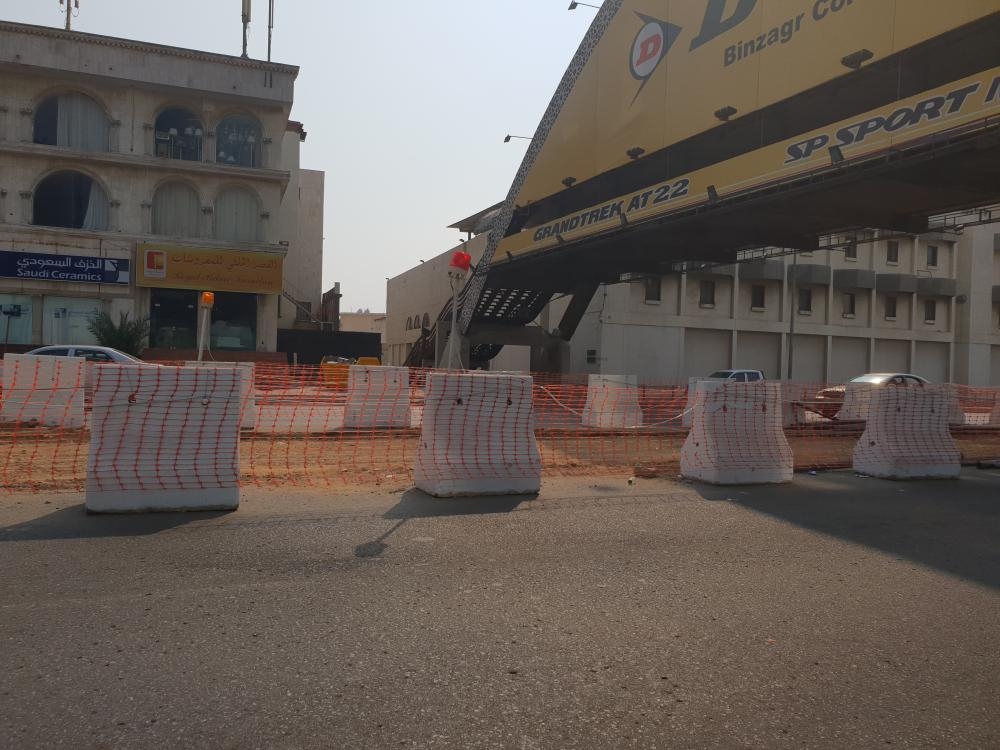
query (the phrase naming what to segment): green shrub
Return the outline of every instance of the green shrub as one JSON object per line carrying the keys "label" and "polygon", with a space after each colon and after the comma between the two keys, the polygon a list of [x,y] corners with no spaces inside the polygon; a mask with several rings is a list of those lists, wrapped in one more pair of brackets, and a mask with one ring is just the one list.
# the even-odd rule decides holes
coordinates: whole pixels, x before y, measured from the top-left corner
{"label": "green shrub", "polygon": [[129,314],[125,312],[121,313],[117,324],[108,313],[101,311],[88,325],[88,329],[95,337],[100,345],[113,348],[134,356],[139,356],[145,347],[145,343],[150,329],[149,318],[130,319]]}

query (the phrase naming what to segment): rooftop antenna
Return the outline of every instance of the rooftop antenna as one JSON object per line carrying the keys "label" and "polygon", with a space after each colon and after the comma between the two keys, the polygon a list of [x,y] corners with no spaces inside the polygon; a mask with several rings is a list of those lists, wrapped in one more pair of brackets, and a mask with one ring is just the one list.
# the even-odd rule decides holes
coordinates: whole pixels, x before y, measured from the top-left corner
{"label": "rooftop antenna", "polygon": [[267,57],[267,61],[271,62],[272,37],[272,33],[274,25],[274,0],[269,0],[268,36]]}
{"label": "rooftop antenna", "polygon": [[242,55],[243,59],[248,57],[247,47],[248,41],[248,28],[251,21],[251,0],[242,0],[242,16],[243,34]]}
{"label": "rooftop antenna", "polygon": [[[71,18],[79,15],[79,0],[59,0],[60,10],[61,14],[64,6],[66,15],[65,26],[65,30],[71,30]],[[75,14],[72,12],[75,10]]]}

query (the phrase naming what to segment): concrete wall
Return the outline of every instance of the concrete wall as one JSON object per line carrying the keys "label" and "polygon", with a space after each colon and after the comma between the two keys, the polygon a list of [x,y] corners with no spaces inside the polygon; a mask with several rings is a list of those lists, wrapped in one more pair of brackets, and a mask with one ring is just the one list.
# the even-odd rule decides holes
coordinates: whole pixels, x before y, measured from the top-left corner
{"label": "concrete wall", "polygon": [[[282,167],[289,172],[289,181],[281,200],[274,227],[275,241],[288,243],[284,269],[285,288],[288,293],[311,309],[313,316],[319,317],[322,298],[322,279],[324,231],[324,198],[325,174],[321,171],[301,169],[300,162],[301,139],[298,130],[288,130],[284,133],[282,152],[283,158]],[[283,299],[278,324],[279,328],[293,328],[296,322],[298,310],[291,302]]]}

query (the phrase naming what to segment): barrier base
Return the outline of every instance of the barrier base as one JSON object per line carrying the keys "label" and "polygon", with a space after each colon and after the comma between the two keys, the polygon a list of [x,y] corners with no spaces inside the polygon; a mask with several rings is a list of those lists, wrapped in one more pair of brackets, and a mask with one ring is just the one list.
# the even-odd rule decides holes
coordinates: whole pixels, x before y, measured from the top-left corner
{"label": "barrier base", "polygon": [[855,460],[853,467],[855,472],[875,478],[897,480],[940,479],[956,479],[960,477],[961,467],[957,456],[954,462],[949,461],[937,463],[930,463],[922,462],[915,465],[905,461],[887,462],[883,460],[875,464],[867,464],[863,461]]}
{"label": "barrier base", "polygon": [[481,479],[420,479],[414,484],[418,489],[432,496],[441,498],[452,497],[467,497],[497,495],[537,494],[540,490],[541,481],[539,476],[519,479],[507,478]]}
{"label": "barrier base", "polygon": [[776,467],[760,469],[743,469],[715,470],[708,468],[690,468],[686,470],[682,469],[681,477],[710,484],[719,485],[785,484],[793,480],[793,472],[791,467]]}
{"label": "barrier base", "polygon": [[201,511],[235,510],[239,507],[240,491],[238,487],[218,489],[137,491],[131,490],[90,490],[86,491],[85,510],[89,513],[113,514],[118,513]]}

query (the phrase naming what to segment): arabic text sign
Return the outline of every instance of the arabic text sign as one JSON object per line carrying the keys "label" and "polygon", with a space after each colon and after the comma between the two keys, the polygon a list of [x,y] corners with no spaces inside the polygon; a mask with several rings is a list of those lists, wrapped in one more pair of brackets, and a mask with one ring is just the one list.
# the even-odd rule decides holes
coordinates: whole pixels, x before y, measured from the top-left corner
{"label": "arabic text sign", "polygon": [[273,253],[227,250],[195,249],[167,245],[140,244],[136,280],[137,286],[150,287],[270,294],[280,294],[283,287],[283,257]]}
{"label": "arabic text sign", "polygon": [[60,255],[13,251],[0,251],[0,277],[39,281],[50,281],[128,285],[130,278],[130,261],[125,259],[116,259],[71,255]]}

